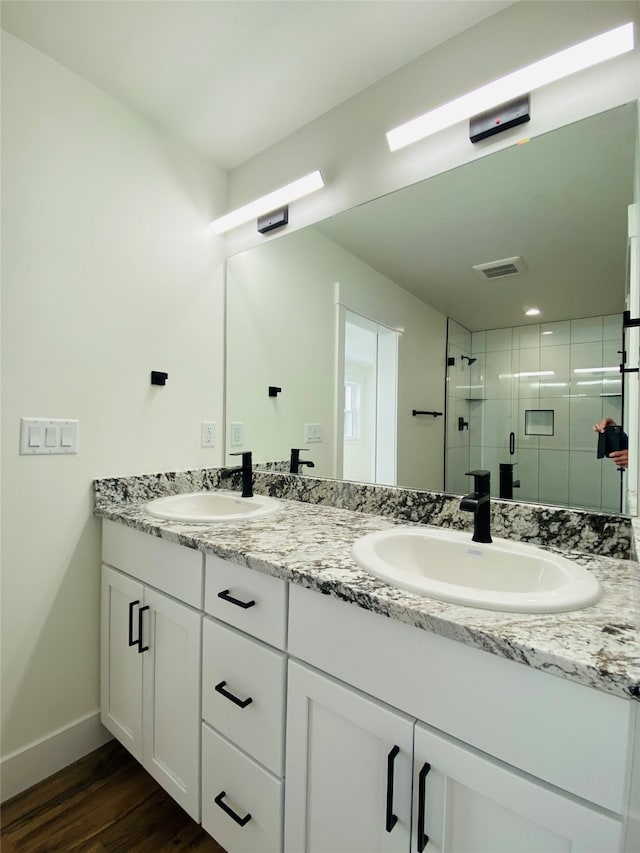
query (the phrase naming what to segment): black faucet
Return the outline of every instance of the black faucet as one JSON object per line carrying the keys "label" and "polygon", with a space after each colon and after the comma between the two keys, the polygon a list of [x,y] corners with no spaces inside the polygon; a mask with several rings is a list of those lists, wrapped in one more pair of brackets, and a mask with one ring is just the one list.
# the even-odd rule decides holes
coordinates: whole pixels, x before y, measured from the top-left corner
{"label": "black faucet", "polygon": [[242,465],[237,467],[229,468],[224,468],[221,472],[221,477],[227,477],[233,473],[242,472],[242,492],[241,497],[253,497],[252,478],[252,451],[244,451],[231,453],[229,455],[242,457]]}
{"label": "black faucet", "polygon": [[308,448],[297,449],[292,447],[291,451],[289,472],[295,474],[300,474],[300,467],[305,466],[312,468],[315,467],[314,462],[307,460],[301,460],[299,456],[300,452],[307,452]]}
{"label": "black faucet", "polygon": [[499,463],[499,470],[500,481],[499,492],[499,497],[502,499],[513,499],[513,488],[520,488],[520,480],[513,480],[514,466],[518,463]]}
{"label": "black faucet", "polygon": [[474,477],[474,491],[462,498],[459,509],[474,512],[474,533],[471,541],[482,543],[492,543],[490,528],[490,472],[486,470],[473,470],[465,474]]}

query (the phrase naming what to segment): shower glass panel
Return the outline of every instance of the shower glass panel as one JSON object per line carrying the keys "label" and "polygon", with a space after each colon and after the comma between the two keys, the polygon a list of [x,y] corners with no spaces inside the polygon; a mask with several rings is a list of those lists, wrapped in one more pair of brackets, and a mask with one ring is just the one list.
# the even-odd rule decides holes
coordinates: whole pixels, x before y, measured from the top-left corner
{"label": "shower glass panel", "polygon": [[[623,388],[619,370],[622,328],[621,315],[599,317],[470,333],[470,352],[475,361],[469,367],[467,383],[461,383],[456,344],[462,338],[458,326],[455,336],[449,335],[447,413],[447,438],[451,437],[451,416],[462,404],[453,392],[466,384],[470,391],[467,402],[469,419],[467,469],[480,468],[491,470],[492,495],[502,497],[509,498],[506,466],[512,465],[513,499],[548,504],[573,506],[621,512],[621,481],[624,476],[609,459],[596,459],[597,438],[592,425],[608,416],[621,424]],[[459,438],[455,454],[447,444],[447,490],[463,491],[466,487],[461,477],[461,443]]]}

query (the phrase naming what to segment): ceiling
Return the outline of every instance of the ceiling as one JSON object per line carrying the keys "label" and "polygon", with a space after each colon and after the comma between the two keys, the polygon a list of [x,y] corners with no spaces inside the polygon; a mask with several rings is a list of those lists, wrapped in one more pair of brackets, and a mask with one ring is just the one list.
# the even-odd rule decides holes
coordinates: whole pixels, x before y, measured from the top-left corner
{"label": "ceiling", "polygon": [[3,28],[143,114],[228,171],[444,41],[511,5],[515,0],[231,0],[1,0],[0,11]]}
{"label": "ceiling", "polygon": [[[637,109],[634,102],[599,114],[511,147],[337,215],[315,226],[333,241],[404,288],[472,331],[619,313],[625,308],[627,245],[627,206],[632,203]],[[520,274],[486,281],[472,266],[520,256],[527,266]],[[525,308],[539,307],[540,317],[525,317]]]}

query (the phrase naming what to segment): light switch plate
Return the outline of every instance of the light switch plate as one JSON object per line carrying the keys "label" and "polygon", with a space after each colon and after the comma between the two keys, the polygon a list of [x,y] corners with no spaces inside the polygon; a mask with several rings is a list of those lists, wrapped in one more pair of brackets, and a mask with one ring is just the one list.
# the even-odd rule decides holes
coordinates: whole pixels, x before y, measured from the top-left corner
{"label": "light switch plate", "polygon": [[305,443],[320,443],[323,439],[323,424],[305,424]]}
{"label": "light switch plate", "polygon": [[28,418],[20,418],[20,447],[19,451],[21,455],[38,455],[77,454],[79,450],[79,421],[66,419]]}

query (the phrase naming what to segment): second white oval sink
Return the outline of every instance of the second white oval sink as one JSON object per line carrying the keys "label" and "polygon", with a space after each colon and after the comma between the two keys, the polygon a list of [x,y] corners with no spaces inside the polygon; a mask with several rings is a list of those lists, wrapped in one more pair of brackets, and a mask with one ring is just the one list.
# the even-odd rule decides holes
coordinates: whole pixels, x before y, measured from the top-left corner
{"label": "second white oval sink", "polygon": [[452,530],[397,527],[365,535],[353,544],[353,555],[358,564],[375,576],[391,584],[435,599],[493,610],[541,613],[580,609],[596,602],[602,593],[596,578],[584,568],[561,556],[524,543],[496,539],[490,544],[478,544],[471,541],[471,534]]}
{"label": "second white oval sink", "polygon": [[243,499],[237,492],[211,491],[171,495],[153,500],[145,505],[145,511],[156,518],[172,521],[200,523],[224,522],[256,519],[270,514],[280,507],[280,503],[273,498],[259,495]]}

